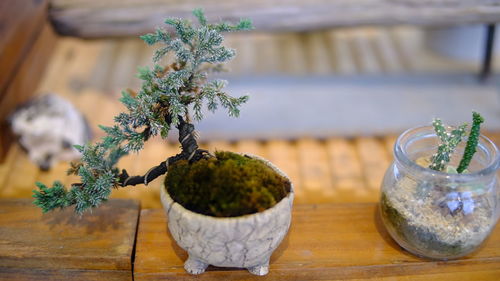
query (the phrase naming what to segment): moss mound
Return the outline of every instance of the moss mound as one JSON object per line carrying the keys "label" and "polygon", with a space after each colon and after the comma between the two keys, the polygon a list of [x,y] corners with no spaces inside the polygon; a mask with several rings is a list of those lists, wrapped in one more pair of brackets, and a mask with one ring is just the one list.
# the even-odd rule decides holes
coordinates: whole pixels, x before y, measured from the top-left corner
{"label": "moss mound", "polygon": [[169,167],[169,171],[165,180],[167,190],[171,197],[187,209],[201,214],[219,217],[232,217],[255,213],[265,210],[275,205],[290,192],[290,182],[267,166],[261,161],[229,152],[216,152],[215,158],[201,160],[190,164],[186,160],[179,161]]}

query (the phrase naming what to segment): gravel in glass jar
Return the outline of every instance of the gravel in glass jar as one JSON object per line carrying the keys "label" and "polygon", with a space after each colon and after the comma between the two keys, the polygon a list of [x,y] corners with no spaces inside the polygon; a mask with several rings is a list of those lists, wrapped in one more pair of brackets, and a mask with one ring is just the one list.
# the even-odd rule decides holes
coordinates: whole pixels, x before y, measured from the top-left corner
{"label": "gravel in glass jar", "polygon": [[493,230],[500,213],[500,190],[496,174],[500,164],[499,150],[488,138],[481,135],[476,153],[466,173],[459,174],[452,168],[457,166],[465,146],[465,141],[457,147],[446,172],[436,171],[428,168],[430,156],[437,150],[438,138],[431,126],[411,129],[403,133],[398,139],[394,148],[394,161],[386,172],[381,189],[380,209],[383,223],[394,240],[401,246],[410,252],[419,256],[440,260],[452,259],[464,256],[477,249]]}

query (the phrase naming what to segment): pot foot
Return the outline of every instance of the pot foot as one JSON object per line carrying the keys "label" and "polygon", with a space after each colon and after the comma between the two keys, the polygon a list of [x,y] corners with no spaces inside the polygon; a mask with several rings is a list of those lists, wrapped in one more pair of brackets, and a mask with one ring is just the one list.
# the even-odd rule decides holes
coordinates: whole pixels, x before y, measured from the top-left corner
{"label": "pot foot", "polygon": [[189,257],[186,261],[185,260],[184,267],[185,269],[188,273],[196,275],[204,272],[208,266],[208,264],[190,256]]}
{"label": "pot foot", "polygon": [[247,270],[251,273],[255,275],[262,276],[268,274],[269,270],[269,261],[266,262],[266,263],[252,267],[247,268]]}

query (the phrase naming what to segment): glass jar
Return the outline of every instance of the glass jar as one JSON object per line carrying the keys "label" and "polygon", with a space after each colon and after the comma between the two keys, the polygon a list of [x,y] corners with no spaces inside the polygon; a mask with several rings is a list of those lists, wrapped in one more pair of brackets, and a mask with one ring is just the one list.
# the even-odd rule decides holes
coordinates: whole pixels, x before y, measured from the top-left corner
{"label": "glass jar", "polygon": [[[444,172],[436,171],[428,168],[428,160],[437,150],[439,140],[431,126],[411,129],[405,132],[397,139],[394,149],[394,161],[386,172],[381,189],[380,209],[383,223],[394,240],[405,249],[414,254],[424,257],[443,260],[456,258],[469,254],[479,247],[494,228],[500,213],[500,190],[496,174],[500,164],[499,150],[488,138],[481,135],[476,153],[466,173],[458,174],[451,168]],[[451,157],[450,167],[457,167],[463,153],[466,142],[462,141]]]}

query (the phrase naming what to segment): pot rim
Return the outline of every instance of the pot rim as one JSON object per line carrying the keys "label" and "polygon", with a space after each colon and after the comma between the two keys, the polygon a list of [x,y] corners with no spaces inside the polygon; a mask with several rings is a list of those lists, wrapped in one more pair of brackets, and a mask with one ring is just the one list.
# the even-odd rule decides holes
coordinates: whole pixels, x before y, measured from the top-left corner
{"label": "pot rim", "polygon": [[245,153],[236,153],[238,154],[262,161],[264,163],[280,175],[286,178],[290,183],[290,191],[288,194],[272,207],[260,212],[233,217],[218,217],[201,214],[187,209],[179,203],[173,200],[167,190],[167,189],[164,183],[161,187],[161,199],[162,203],[166,204],[168,208],[167,211],[167,215],[171,209],[177,205],[180,212],[187,213],[192,216],[196,216],[202,218],[219,222],[227,222],[238,221],[242,219],[248,219],[253,217],[266,215],[277,210],[282,208],[281,206],[285,204],[291,204],[293,201],[294,193],[294,189],[293,184],[289,177],[282,171],[277,167],[269,161],[259,156],[251,154]]}
{"label": "pot rim", "polygon": [[433,170],[419,165],[409,158],[405,151],[403,143],[405,138],[418,131],[433,130],[433,126],[420,126],[411,128],[403,132],[397,139],[393,150],[395,161],[401,162],[412,170],[421,173],[426,174],[435,178],[441,178],[449,180],[452,179],[455,181],[466,182],[476,179],[479,177],[495,174],[495,171],[500,167],[500,154],[496,145],[487,137],[482,134],[479,137],[479,142],[491,147],[492,159],[485,168],[477,171],[465,174],[454,174]]}

